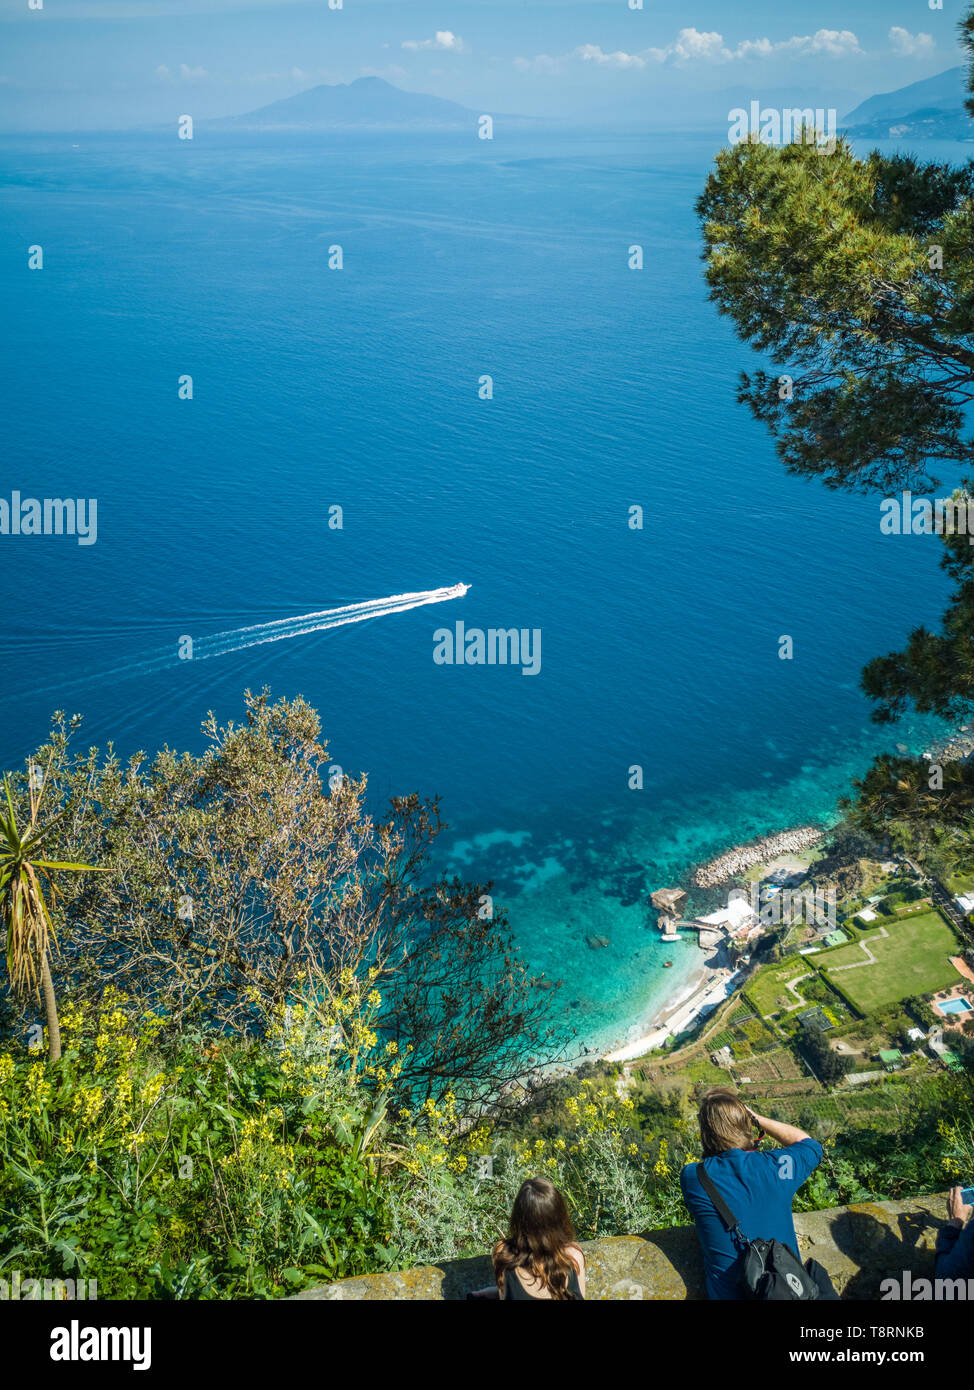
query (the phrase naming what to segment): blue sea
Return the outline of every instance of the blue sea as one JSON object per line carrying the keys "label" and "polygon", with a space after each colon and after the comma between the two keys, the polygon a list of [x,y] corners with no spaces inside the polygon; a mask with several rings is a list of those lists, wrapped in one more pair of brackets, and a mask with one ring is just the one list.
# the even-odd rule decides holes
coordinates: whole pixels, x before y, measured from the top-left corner
{"label": "blue sea", "polygon": [[[10,768],[42,740],[55,707],[84,712],[84,743],[201,749],[203,716],[239,717],[245,687],[305,697],[319,709],[334,761],[348,771],[367,770],[376,805],[395,792],[439,793],[450,832],[439,841],[437,866],[492,880],[530,966],[563,982],[564,1019],[581,1037],[622,1038],[685,982],[697,948],[658,942],[646,896],[697,861],[754,835],[825,817],[877,749],[924,746],[934,726],[911,717],[891,730],[873,726],[857,680],[868,658],[895,648],[914,625],[937,622],[947,591],[936,538],[880,536],[878,500],[838,495],[785,475],[766,433],[735,400],[737,374],[757,361],[706,297],[694,205],[715,152],[713,137],[529,132],[494,139],[401,136],[50,136],[1,141],[0,286],[6,307],[4,495],[98,498],[98,542],[82,547],[69,537],[0,537],[5,597],[0,754]],[[175,651],[177,640],[462,581],[473,586],[463,599],[158,670],[135,669],[143,656]],[[541,629],[542,669],[433,663],[434,632],[461,619],[467,627]],[[30,245],[43,246],[44,270],[27,270]],[[928,157],[961,157],[961,147],[924,147]],[[794,640],[794,660],[778,659],[783,635]],[[639,244],[645,267],[629,269],[629,247]],[[193,400],[178,398],[182,376],[193,377]]]}

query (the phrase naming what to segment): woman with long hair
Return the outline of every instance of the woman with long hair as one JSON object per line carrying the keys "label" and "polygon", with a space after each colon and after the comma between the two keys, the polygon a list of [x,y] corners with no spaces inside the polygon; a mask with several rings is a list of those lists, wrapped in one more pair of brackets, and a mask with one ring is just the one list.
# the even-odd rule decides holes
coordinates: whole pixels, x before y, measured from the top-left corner
{"label": "woman with long hair", "polygon": [[491,1255],[500,1298],[507,1300],[530,1299],[577,1300],[585,1297],[585,1260],[578,1244],[565,1200],[557,1188],[547,1178],[532,1178],[523,1183],[514,1202],[507,1236],[496,1244]]}

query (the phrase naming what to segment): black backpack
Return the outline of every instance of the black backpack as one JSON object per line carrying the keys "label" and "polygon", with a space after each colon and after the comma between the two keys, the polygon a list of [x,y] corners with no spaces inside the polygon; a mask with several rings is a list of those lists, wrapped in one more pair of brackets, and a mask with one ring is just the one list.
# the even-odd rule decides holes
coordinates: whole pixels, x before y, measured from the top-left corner
{"label": "black backpack", "polygon": [[697,1167],[698,1178],[737,1247],[744,1257],[742,1280],[745,1297],[758,1300],[818,1300],[821,1290],[811,1269],[813,1261],[803,1266],[798,1255],[788,1246],[776,1240],[748,1239],[741,1230],[739,1223],[700,1163]]}

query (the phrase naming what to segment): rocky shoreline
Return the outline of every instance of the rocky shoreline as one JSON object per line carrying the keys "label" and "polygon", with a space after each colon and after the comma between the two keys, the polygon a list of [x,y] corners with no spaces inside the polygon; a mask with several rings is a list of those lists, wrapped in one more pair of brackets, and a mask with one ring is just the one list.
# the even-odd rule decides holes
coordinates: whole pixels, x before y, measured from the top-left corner
{"label": "rocky shoreline", "polygon": [[[827,833],[823,827],[805,824],[738,845],[696,868],[682,882],[700,890],[716,890],[733,879],[740,878],[759,865],[772,865],[775,860],[800,855],[821,842]],[[595,1047],[585,1047],[583,1060],[589,1060],[590,1054],[600,1052],[605,1060],[628,1060],[658,1046],[668,1031],[663,1024],[672,1013],[688,1009],[688,1005],[697,1003],[703,980],[714,971],[714,962],[702,962],[691,987],[651,1022],[651,1029],[643,1037],[615,1043],[610,1053]],[[974,724],[964,724],[941,742],[934,744],[918,756],[925,759],[962,760],[974,754]],[[897,745],[896,750],[901,756],[910,753],[904,745]],[[649,1021],[643,1020],[646,1029]]]}
{"label": "rocky shoreline", "polygon": [[[965,761],[974,751],[974,736],[970,725],[964,724],[954,734],[943,742],[936,742],[920,756],[926,759],[934,759],[940,761]],[[897,752],[902,755],[904,751],[903,745],[897,744]]]}
{"label": "rocky shoreline", "polygon": [[818,843],[822,838],[825,831],[818,827],[807,825],[797,827],[738,846],[697,868],[691,876],[691,882],[696,887],[704,889],[713,888],[745,872],[756,865],[772,860],[781,855],[803,851]]}

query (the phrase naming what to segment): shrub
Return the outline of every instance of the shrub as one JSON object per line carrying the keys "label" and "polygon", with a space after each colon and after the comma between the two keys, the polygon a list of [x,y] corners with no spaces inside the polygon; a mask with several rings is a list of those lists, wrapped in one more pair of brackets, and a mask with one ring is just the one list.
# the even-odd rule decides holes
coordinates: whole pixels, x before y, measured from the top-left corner
{"label": "shrub", "polygon": [[389,1070],[376,1065],[367,1003],[359,1013],[354,993],[342,1001],[332,1025],[343,1038],[308,1029],[303,1005],[271,1021],[266,1044],[257,1046],[215,1034],[200,1034],[163,1053],[155,1044],[165,1021],[110,988],[96,1009],[66,1006],[61,1023],[66,1043],[61,1063],[50,1068],[27,1053],[0,1055],[0,1253],[32,1277],[71,1276],[97,1280],[101,1297],[265,1297],[285,1293],[315,1277],[335,1278],[383,1262],[389,1224],[374,1162],[367,1151],[382,1112],[383,1076],[372,1093],[361,1083],[361,1072]]}
{"label": "shrub", "polygon": [[[580,1239],[638,1232],[688,1221],[676,1176],[696,1138],[696,1130],[683,1119],[668,1117],[665,1133],[654,1135],[641,1128],[635,1101],[618,1097],[614,1089],[587,1079],[542,1116],[519,1115],[514,1126],[479,1124],[462,1135],[452,1134],[451,1115],[433,1110],[420,1117],[421,1127],[410,1135],[413,1146],[403,1158],[412,1181],[395,1184],[389,1192],[392,1242],[404,1263],[414,1263],[486,1252],[505,1230],[515,1195],[524,1179],[538,1175],[548,1176],[565,1194]],[[490,1159],[489,1177],[480,1177],[483,1157]]]}
{"label": "shrub", "polygon": [[[49,741],[33,758],[45,771],[45,813],[59,828],[55,859],[97,864],[102,872],[60,876],[58,954],[50,964],[58,996],[98,1000],[108,980],[164,1015],[169,1034],[194,1026],[259,1038],[267,1013],[294,1002],[308,973],[329,977],[345,966],[363,984],[372,972],[382,992],[382,1033],[397,1040],[405,1064],[396,1090],[441,1098],[450,1089],[477,1100],[489,1099],[559,1051],[550,1021],[559,982],[534,980],[513,941],[503,909],[482,910],[488,887],[434,874],[429,855],[443,828],[437,801],[396,796],[383,816],[366,807],[366,779],[337,775],[315,711],[301,699],[271,701],[267,692],[246,694],[244,720],[220,724],[211,712],[203,726],[207,746],[199,756],[164,749],[149,760],[139,753],[124,765],[110,748],[75,750],[72,725],[57,715]],[[30,780],[24,773],[11,780],[18,822],[29,818]],[[34,1018],[23,1006],[19,1021],[24,1026]]]}

